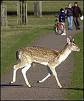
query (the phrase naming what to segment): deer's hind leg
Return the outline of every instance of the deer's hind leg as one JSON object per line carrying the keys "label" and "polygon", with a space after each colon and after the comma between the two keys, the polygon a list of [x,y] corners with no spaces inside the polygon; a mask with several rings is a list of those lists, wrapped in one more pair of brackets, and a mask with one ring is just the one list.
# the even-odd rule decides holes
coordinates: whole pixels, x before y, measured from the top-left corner
{"label": "deer's hind leg", "polygon": [[16,80],[16,74],[17,70],[24,67],[26,65],[21,62],[19,62],[19,63],[13,66],[13,80],[9,83],[11,84],[15,82]]}
{"label": "deer's hind leg", "polygon": [[27,70],[31,67],[31,64],[26,64],[22,70],[22,73],[25,81],[28,86],[31,87],[31,86],[28,81],[26,75]]}

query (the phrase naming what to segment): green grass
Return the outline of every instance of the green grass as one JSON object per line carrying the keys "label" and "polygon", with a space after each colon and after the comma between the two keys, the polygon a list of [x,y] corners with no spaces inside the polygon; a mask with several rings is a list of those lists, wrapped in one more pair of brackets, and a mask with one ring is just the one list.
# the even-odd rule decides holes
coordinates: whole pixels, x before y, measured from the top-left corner
{"label": "green grass", "polygon": [[67,98],[70,100],[83,100],[83,32],[79,32],[81,33],[77,33],[79,34],[75,36],[75,40],[76,44],[80,47],[80,52],[76,54],[74,52],[74,70],[71,77],[71,81],[70,88],[73,88],[73,91],[72,89],[67,91]]}
{"label": "green grass", "polygon": [[[38,28],[38,25],[53,25],[55,22],[55,18],[56,20],[55,16],[51,15],[53,16],[49,15],[44,15],[46,16],[38,17],[32,16],[28,16],[28,24],[26,25],[27,27],[31,26],[36,27],[37,26]],[[17,22],[16,16],[11,16],[13,17],[9,16],[8,17],[8,24],[10,27],[13,26],[18,27]],[[24,27],[24,25],[22,26],[23,27]],[[20,26],[20,27],[21,27],[21,26]]]}
{"label": "green grass", "polygon": [[[47,11],[51,11],[49,12],[54,11],[58,11],[61,7],[64,8],[68,5],[69,2],[73,3],[72,4],[76,1],[72,2],[74,1],[46,1],[46,0],[42,2],[42,6],[43,12]],[[7,3],[7,7],[8,11],[16,11],[17,9],[17,1],[7,1],[9,0],[5,1],[4,1],[6,5]],[[35,1],[30,0],[32,1],[27,1],[27,4],[28,6],[27,5],[28,11],[33,11],[33,2]],[[82,10],[83,10],[83,1],[77,1]]]}

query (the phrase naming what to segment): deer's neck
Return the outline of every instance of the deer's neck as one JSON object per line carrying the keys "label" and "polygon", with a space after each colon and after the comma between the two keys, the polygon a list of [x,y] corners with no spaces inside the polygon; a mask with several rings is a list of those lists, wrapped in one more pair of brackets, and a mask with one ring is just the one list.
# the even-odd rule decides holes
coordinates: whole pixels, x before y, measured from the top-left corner
{"label": "deer's neck", "polygon": [[70,48],[66,45],[64,49],[60,52],[59,59],[60,64],[62,61],[63,61],[68,57],[71,52]]}

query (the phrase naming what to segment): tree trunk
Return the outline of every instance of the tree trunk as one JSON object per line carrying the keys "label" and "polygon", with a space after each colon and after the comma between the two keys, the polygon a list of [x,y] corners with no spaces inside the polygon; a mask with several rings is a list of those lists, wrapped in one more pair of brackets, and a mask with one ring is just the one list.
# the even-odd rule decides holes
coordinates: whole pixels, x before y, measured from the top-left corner
{"label": "tree trunk", "polygon": [[28,21],[27,16],[27,2],[22,0],[18,0],[20,1],[17,1],[17,23],[20,24],[27,24]]}
{"label": "tree trunk", "polygon": [[42,1],[35,1],[34,4],[34,15],[36,16],[40,16],[41,18],[42,14]]}
{"label": "tree trunk", "polygon": [[41,18],[42,14],[42,1],[39,1],[38,13],[38,14]]}
{"label": "tree trunk", "polygon": [[3,26],[7,26],[8,25],[7,16],[7,7],[5,3],[3,2],[1,2],[1,25]]}

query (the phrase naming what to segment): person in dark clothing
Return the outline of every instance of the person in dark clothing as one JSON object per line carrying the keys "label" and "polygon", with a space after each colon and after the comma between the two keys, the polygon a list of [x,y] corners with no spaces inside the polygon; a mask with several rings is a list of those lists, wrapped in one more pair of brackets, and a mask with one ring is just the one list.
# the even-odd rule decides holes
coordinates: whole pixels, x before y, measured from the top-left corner
{"label": "person in dark clothing", "polygon": [[80,29],[79,18],[79,17],[83,15],[82,14],[80,7],[79,7],[77,2],[75,2],[73,8],[73,13],[74,23],[77,31],[78,30]]}
{"label": "person in dark clothing", "polygon": [[65,22],[65,12],[63,8],[61,8],[59,14],[59,22],[63,24],[64,28],[64,33],[62,33],[62,35],[66,35]]}
{"label": "person in dark clothing", "polygon": [[59,14],[59,22],[64,22],[65,24],[65,12],[63,8],[61,8]]}

